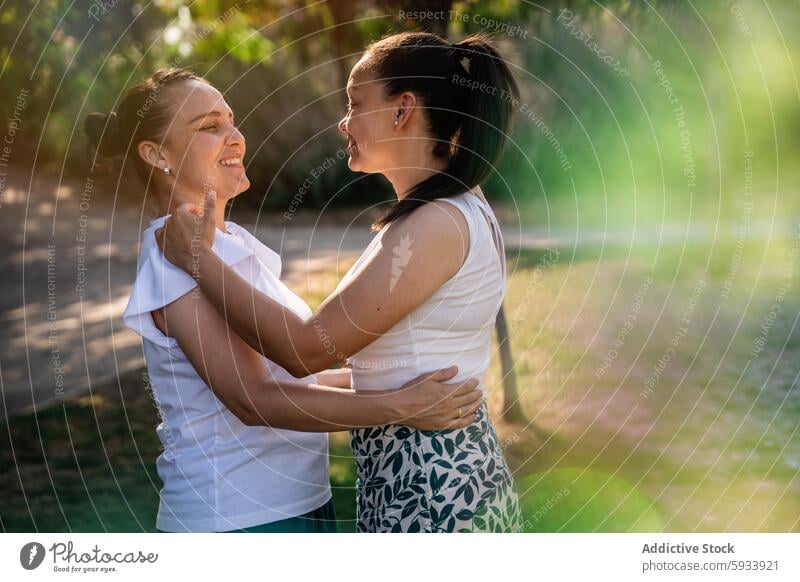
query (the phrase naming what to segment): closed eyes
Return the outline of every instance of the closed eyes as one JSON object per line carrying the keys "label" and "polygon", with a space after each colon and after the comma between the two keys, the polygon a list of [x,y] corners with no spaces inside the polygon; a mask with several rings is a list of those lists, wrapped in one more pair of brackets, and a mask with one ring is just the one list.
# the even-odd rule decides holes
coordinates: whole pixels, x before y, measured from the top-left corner
{"label": "closed eyes", "polygon": [[[207,125],[200,127],[200,131],[212,131],[216,130],[220,128],[220,124],[216,122],[214,122]],[[235,129],[236,125],[235,122],[232,118],[231,120],[231,124]]]}

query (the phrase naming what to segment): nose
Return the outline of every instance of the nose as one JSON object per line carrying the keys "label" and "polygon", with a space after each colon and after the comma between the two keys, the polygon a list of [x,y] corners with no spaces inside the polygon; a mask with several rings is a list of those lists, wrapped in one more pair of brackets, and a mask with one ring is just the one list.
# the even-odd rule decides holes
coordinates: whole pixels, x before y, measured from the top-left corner
{"label": "nose", "polygon": [[228,145],[241,145],[243,149],[245,146],[245,139],[243,135],[236,126],[233,126],[233,129],[228,138]]}
{"label": "nose", "polygon": [[338,128],[341,133],[346,134],[347,134],[347,122],[349,118],[349,114],[342,118],[338,124]]}

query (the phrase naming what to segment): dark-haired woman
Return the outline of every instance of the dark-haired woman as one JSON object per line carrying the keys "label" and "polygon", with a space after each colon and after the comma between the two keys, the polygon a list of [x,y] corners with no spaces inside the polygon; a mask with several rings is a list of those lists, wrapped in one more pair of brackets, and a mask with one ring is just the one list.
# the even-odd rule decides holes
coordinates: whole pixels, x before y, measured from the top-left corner
{"label": "dark-haired woman", "polygon": [[208,214],[212,244],[209,251],[242,280],[302,321],[312,314],[307,305],[280,282],[280,257],[239,226],[223,220],[224,203],[250,186],[242,163],[246,144],[221,93],[209,83],[183,69],[161,70],[126,93],[114,115],[92,114],[85,123],[95,153],[125,163],[120,167],[134,170],[129,180],[157,202],[159,217],[144,231],[136,279],[123,320],[142,336],[150,383],[162,418],[157,431],[164,448],[156,463],[163,484],[156,527],[163,531],[256,531],[260,532],[335,531],[329,479],[327,431],[402,421],[410,427],[438,429],[453,425],[468,426],[481,399],[474,379],[456,386],[441,384],[456,373],[449,370],[414,380],[408,390],[388,390],[402,384],[383,385],[379,398],[347,389],[351,383],[349,371],[324,371],[298,379],[248,346],[229,327],[191,277],[165,260],[158,249],[154,233],[179,204],[200,204],[207,189],[213,189],[221,200],[216,212]]}
{"label": "dark-haired woman", "polygon": [[[483,379],[489,365],[492,328],[505,291],[504,252],[498,224],[478,185],[489,175],[501,151],[509,125],[511,100],[518,91],[505,61],[485,38],[474,36],[454,45],[426,32],[393,35],[371,45],[353,69],[347,86],[348,113],[338,126],[348,140],[349,164],[354,171],[384,174],[393,186],[399,200],[377,225],[378,234],[335,291],[308,320],[297,316],[276,302],[256,292],[209,251],[210,223],[197,225],[198,208],[182,206],[158,236],[169,260],[188,271],[192,268],[191,238],[201,240],[194,259],[201,289],[246,342],[299,377],[349,358],[353,388],[364,394],[373,386],[403,382],[428,367],[457,364],[462,374]],[[358,527],[360,531],[517,531],[521,517],[512,479],[484,403],[476,424],[462,430],[426,431],[389,425],[352,431],[352,446],[358,466]]]}

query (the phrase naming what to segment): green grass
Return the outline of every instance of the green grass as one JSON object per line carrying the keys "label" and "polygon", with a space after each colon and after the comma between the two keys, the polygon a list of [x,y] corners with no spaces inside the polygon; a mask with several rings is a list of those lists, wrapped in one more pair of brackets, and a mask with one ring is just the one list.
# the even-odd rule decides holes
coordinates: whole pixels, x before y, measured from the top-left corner
{"label": "green grass", "polygon": [[[140,395],[124,402],[111,402],[104,398],[86,398],[45,409],[37,413],[18,416],[2,427],[2,459],[3,473],[0,479],[0,494],[4,501],[0,514],[4,531],[107,531],[112,532],[153,531],[160,484],[154,464],[160,447],[154,428],[157,423],[156,412],[142,385]],[[122,377],[122,383],[134,383],[142,380],[139,372]]]}
{"label": "green grass", "polygon": [[[516,425],[500,421],[503,403],[499,365],[495,354],[488,377],[490,409],[520,492],[528,531],[800,531],[800,441],[797,431],[800,409],[794,379],[800,368],[800,336],[794,324],[800,309],[796,291],[798,264],[788,278],[790,288],[758,358],[749,358],[753,343],[787,275],[789,243],[783,239],[766,245],[749,241],[727,297],[722,294],[734,254],[733,244],[639,250],[630,254],[624,249],[562,250],[554,265],[540,252],[510,253],[510,283],[506,303],[521,404],[528,421]],[[0,525],[4,531],[153,531],[158,500],[156,412],[139,371],[120,378],[121,392],[115,384],[98,390],[98,395],[14,418],[0,429],[4,445],[0,449]],[[340,531],[354,531],[354,467],[346,432],[331,435],[331,479]],[[648,277],[652,279],[631,327],[603,374],[597,372],[632,312],[637,291]],[[641,391],[681,326],[685,331],[649,396]],[[311,303],[319,302],[336,283],[335,275],[316,276]],[[689,321],[682,323],[699,279],[704,283]]]}
{"label": "green grass", "polygon": [[[141,371],[122,376],[121,383],[132,396],[121,401],[102,397],[84,398],[48,408],[37,413],[17,416],[2,426],[0,497],[4,502],[0,508],[0,521],[3,531],[12,532],[40,531],[117,532],[155,531],[155,519],[161,482],[156,473],[155,459],[160,453],[160,445],[155,432],[158,417],[152,401],[146,394]],[[331,434],[331,481],[340,531],[355,531],[354,484],[355,473],[346,433]]]}

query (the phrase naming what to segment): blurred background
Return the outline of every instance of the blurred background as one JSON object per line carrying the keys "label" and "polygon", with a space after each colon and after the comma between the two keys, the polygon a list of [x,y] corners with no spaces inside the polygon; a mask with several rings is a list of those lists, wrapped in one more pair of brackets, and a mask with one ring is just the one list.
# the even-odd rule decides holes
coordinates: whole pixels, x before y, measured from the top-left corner
{"label": "blurred background", "polygon": [[[74,0],[0,0],[0,241],[6,251],[0,261],[0,423],[0,527],[4,531],[153,531],[160,482],[155,472],[157,416],[138,338],[120,322],[136,270],[138,235],[155,215],[135,194],[87,164],[83,120],[90,111],[111,111],[129,86],[161,66],[191,67],[222,90],[247,139],[250,191],[236,199],[231,216],[284,256],[284,280],[316,307],[371,238],[369,225],[392,194],[383,178],[350,173],[336,125],[344,113],[348,72],[368,44],[391,32],[424,29],[457,40],[472,32],[492,32],[523,90],[510,143],[484,190],[503,224],[509,262],[509,287],[505,308],[511,360],[502,367],[498,350],[490,373],[491,409],[523,499],[527,531],[800,531],[800,449],[798,257],[800,253],[800,113],[799,10],[791,0],[650,1],[304,1]],[[341,530],[353,531],[353,468],[346,432],[332,435],[332,473]]]}

